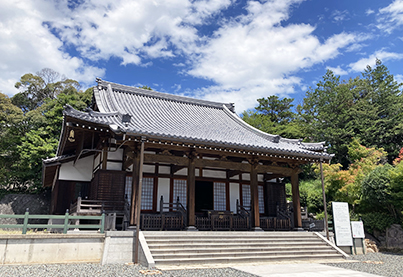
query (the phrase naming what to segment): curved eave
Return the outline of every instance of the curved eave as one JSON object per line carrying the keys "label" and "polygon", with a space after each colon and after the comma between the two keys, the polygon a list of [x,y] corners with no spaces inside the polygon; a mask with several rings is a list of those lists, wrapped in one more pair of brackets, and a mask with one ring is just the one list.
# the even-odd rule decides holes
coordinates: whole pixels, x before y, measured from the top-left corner
{"label": "curved eave", "polygon": [[318,160],[322,158],[324,160],[330,161],[335,154],[331,154],[320,152],[315,152],[311,151],[308,153],[300,151],[285,150],[272,147],[257,147],[252,145],[242,144],[233,144],[224,142],[220,142],[211,140],[200,140],[191,138],[183,137],[174,137],[152,133],[137,132],[128,131],[126,134],[133,137],[145,137],[146,139],[158,141],[168,141],[174,143],[181,143],[188,144],[188,147],[192,146],[196,147],[197,146],[205,146],[212,149],[220,148],[225,150],[223,151],[231,152],[231,149],[236,149],[242,152],[254,153],[256,154],[261,152],[262,156],[267,156],[264,154],[276,154],[282,156],[287,156],[305,158]]}

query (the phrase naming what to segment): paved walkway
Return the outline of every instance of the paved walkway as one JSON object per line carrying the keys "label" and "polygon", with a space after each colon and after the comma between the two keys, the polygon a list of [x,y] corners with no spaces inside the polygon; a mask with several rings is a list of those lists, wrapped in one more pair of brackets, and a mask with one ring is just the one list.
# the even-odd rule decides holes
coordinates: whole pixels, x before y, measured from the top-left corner
{"label": "paved walkway", "polygon": [[267,264],[255,265],[235,266],[232,268],[260,276],[264,277],[268,276],[273,277],[284,277],[288,276],[297,277],[334,277],[338,276],[361,277],[375,277],[380,276],[372,274],[334,267],[321,264],[309,263],[303,263],[287,264]]}

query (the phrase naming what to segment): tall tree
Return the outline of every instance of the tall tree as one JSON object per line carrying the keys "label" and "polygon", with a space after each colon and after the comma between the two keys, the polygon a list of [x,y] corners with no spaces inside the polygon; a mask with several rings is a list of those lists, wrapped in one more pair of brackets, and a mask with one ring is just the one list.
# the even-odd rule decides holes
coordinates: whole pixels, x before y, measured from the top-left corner
{"label": "tall tree", "polygon": [[301,138],[303,134],[298,123],[295,120],[295,114],[292,110],[293,105],[292,103],[294,99],[290,98],[285,98],[281,99],[277,96],[273,95],[266,98],[257,99],[259,104],[254,111],[245,111],[242,115],[243,120],[249,124],[265,132],[278,135],[289,138]]}
{"label": "tall tree", "polygon": [[78,82],[64,77],[49,69],[45,69],[36,74],[25,74],[15,86],[23,90],[10,100],[4,95],[0,97],[0,125],[5,128],[0,129],[1,149],[0,163],[3,169],[3,178],[0,182],[3,189],[22,191],[26,190],[34,191],[41,187],[41,180],[42,158],[51,157],[55,154],[61,129],[63,117],[63,108],[67,103],[77,109],[82,110],[89,106],[92,96],[92,88],[82,92],[76,90],[79,86]]}
{"label": "tall tree", "polygon": [[21,108],[24,113],[35,109],[43,104],[46,99],[55,99],[60,93],[69,88],[77,90],[81,87],[78,82],[72,79],[68,79],[64,76],[60,76],[60,74],[48,68],[45,68],[35,74],[30,73],[23,75],[15,85],[16,88],[21,90],[21,92],[17,93],[12,99],[13,104]]}
{"label": "tall tree", "polygon": [[373,106],[376,113],[371,116],[373,121],[369,132],[360,136],[362,143],[367,146],[373,146],[382,147],[388,152],[388,157],[390,164],[398,155],[399,151],[403,145],[403,97],[401,88],[403,84],[399,84],[389,72],[386,66],[377,58],[375,68],[368,66],[362,74],[366,96],[367,106]]}
{"label": "tall tree", "polygon": [[318,82],[316,89],[310,88],[307,92],[302,105],[298,107],[299,114],[301,119],[301,123],[304,127],[304,132],[309,135],[309,140],[314,141],[325,141],[329,147],[329,152],[335,154],[334,162],[342,164],[345,169],[350,162],[347,157],[348,147],[354,134],[352,128],[353,115],[350,108],[354,105],[354,93],[358,80],[356,79],[351,79],[347,82],[341,82],[339,76],[335,76],[332,71],[328,70],[324,76],[322,81]]}

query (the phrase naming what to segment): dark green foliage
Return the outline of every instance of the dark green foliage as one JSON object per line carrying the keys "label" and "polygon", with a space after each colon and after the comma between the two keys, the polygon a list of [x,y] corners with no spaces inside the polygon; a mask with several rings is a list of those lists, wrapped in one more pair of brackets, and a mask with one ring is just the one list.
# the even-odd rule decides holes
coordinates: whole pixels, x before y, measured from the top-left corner
{"label": "dark green foliage", "polygon": [[16,85],[16,87],[25,89],[13,97],[12,101],[3,95],[0,99],[0,119],[4,128],[0,133],[1,154],[0,159],[1,176],[0,185],[3,190],[15,192],[34,192],[41,188],[42,159],[54,156],[56,151],[61,130],[63,117],[62,113],[64,105],[68,104],[79,110],[85,109],[92,100],[92,88],[83,93],[76,90],[79,86],[78,82],[62,77],[51,69],[44,69],[35,75],[26,73]]}
{"label": "dark green foliage", "polygon": [[300,182],[300,196],[301,206],[305,206],[308,208],[308,212],[310,213],[314,213],[315,214],[323,212],[323,198],[321,182],[318,178],[317,180],[301,181]]}
{"label": "dark green foliage", "polygon": [[361,209],[366,210],[384,212],[388,212],[396,217],[396,211],[393,204],[392,194],[390,182],[390,176],[389,171],[393,170],[393,166],[386,164],[384,165],[380,165],[378,166],[366,176],[362,183],[362,194]]}
{"label": "dark green foliage", "polygon": [[259,105],[255,109],[255,111],[245,111],[242,115],[243,120],[249,124],[265,132],[278,135],[287,138],[298,138],[303,136],[300,126],[296,118],[296,114],[292,110],[293,105],[291,104],[294,99],[290,98],[285,98],[281,99],[277,96],[273,95],[266,98],[257,99]]}
{"label": "dark green foliage", "polygon": [[400,222],[395,218],[389,214],[387,213],[376,212],[372,212],[370,213],[363,214],[362,213],[361,218],[364,224],[364,228],[366,232],[373,234],[374,230],[383,231],[384,231],[393,224],[400,224]]}
{"label": "dark green foliage", "polygon": [[144,85],[140,87],[139,88],[147,90],[152,90],[151,87]]}
{"label": "dark green foliage", "polygon": [[368,66],[361,78],[357,78],[346,81],[340,81],[340,77],[336,76],[330,70],[325,74],[315,89],[311,89],[307,92],[302,105],[298,107],[301,122],[304,124],[304,132],[313,141],[325,141],[329,147],[329,152],[336,154],[332,162],[341,164],[345,170],[353,159],[347,155],[347,147],[353,137],[358,138],[364,146],[382,148],[387,151],[389,163],[396,158],[401,147],[403,139],[403,97],[400,85],[378,59],[374,68]]}

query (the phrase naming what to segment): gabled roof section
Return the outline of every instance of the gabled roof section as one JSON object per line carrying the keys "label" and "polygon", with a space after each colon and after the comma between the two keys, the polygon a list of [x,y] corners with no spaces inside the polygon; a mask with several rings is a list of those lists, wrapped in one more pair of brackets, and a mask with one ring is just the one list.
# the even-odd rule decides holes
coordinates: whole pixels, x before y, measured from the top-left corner
{"label": "gabled roof section", "polygon": [[247,150],[289,154],[294,155],[330,159],[331,155],[324,152],[324,143],[305,143],[297,139],[286,139],[279,136],[265,133],[247,124],[235,113],[233,104],[213,102],[151,91],[112,83],[97,79],[98,85],[94,90],[94,101],[92,106],[100,111],[89,110],[85,112],[80,112],[70,107],[66,107],[64,114],[70,117],[90,122],[108,126],[115,132],[121,132],[131,135],[143,135],[151,138],[219,146],[224,147],[235,147]]}

